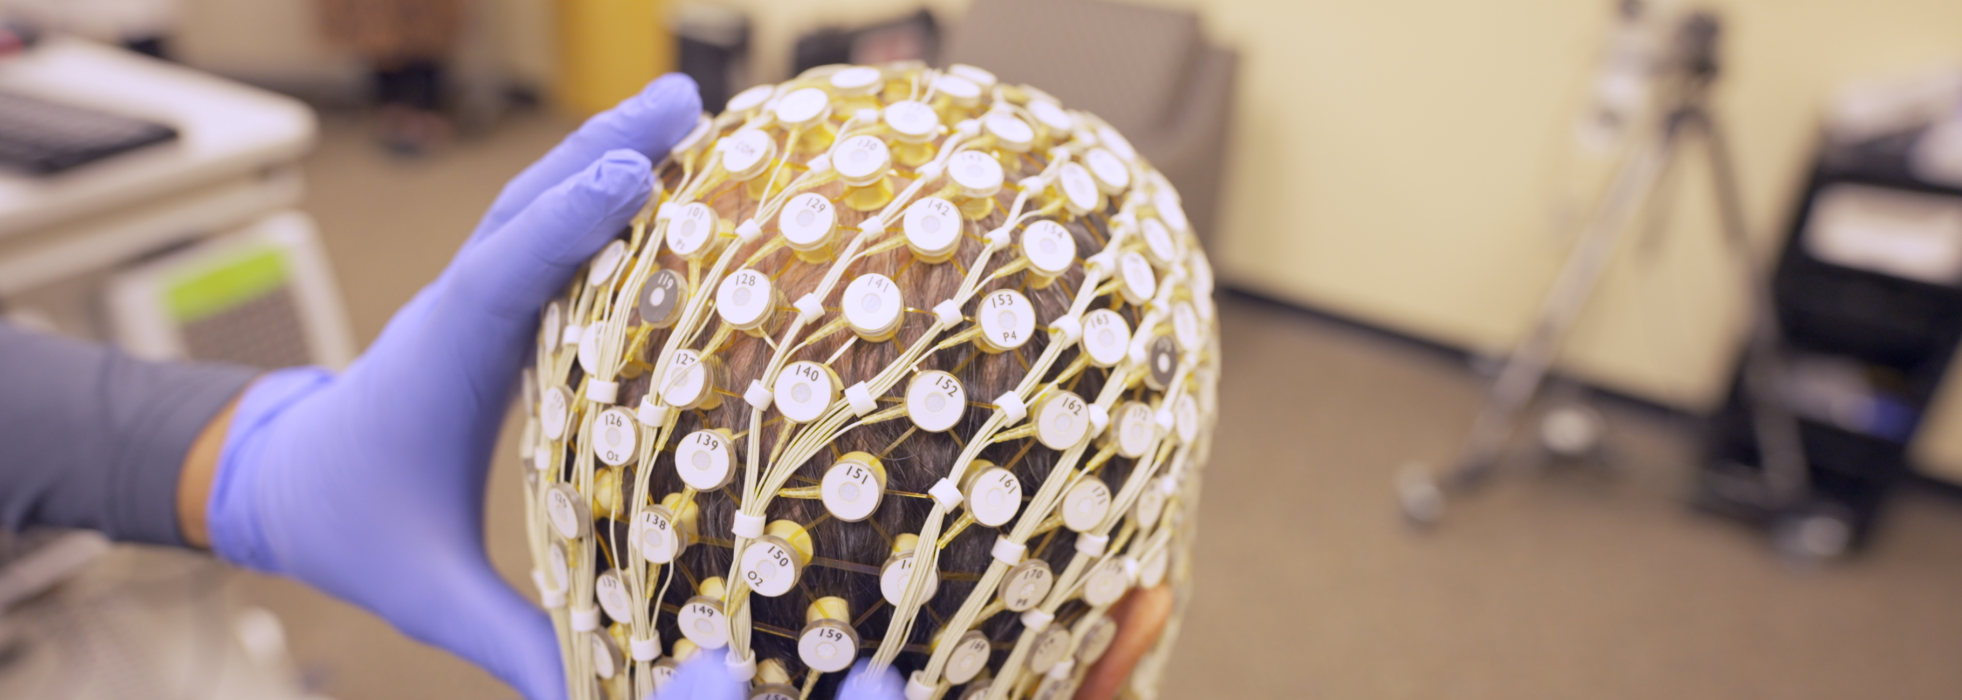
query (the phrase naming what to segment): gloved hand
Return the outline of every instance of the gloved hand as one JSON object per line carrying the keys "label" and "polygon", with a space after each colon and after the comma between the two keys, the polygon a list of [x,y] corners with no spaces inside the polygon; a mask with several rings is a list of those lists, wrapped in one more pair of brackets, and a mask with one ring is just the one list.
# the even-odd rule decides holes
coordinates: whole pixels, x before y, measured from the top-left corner
{"label": "gloved hand", "polygon": [[[748,695],[748,685],[732,680],[727,669],[724,651],[703,652],[681,665],[671,681],[654,696],[653,700],[741,700]],[[866,671],[870,659],[859,659],[838,690],[836,700],[904,700],[904,682],[898,672],[890,667],[877,674]]]}
{"label": "gloved hand", "polygon": [[650,165],[693,127],[701,110],[696,86],[684,76],[670,75],[594,119],[509,183],[447,269],[398,312],[368,351],[339,376],[318,368],[283,369],[262,377],[242,395],[226,439],[205,516],[213,550],[229,562],[291,577],[377,614],[411,637],[450,651],[489,670],[534,700],[563,698],[565,691],[557,644],[548,617],[495,573],[483,545],[485,487],[491,452],[524,363],[532,355],[538,308],[567,283],[575,269],[617,234],[647,200],[653,180]]}

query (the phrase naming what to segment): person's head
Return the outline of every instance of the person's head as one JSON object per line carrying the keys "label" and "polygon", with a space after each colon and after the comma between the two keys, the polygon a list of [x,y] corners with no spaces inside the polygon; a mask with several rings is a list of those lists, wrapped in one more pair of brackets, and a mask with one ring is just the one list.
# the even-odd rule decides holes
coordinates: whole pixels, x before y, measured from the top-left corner
{"label": "person's head", "polygon": [[[662,189],[642,223],[546,312],[533,388],[533,544],[548,587],[570,597],[561,619],[574,693],[593,675],[610,676],[613,698],[656,687],[660,669],[618,670],[657,648],[670,657],[722,646],[758,665],[757,684],[796,697],[808,670],[835,672],[859,657],[893,665],[920,684],[952,683],[957,698],[1007,674],[1052,694],[1073,687],[1110,637],[1106,610],[1130,587],[1183,582],[1190,512],[1210,432],[1217,357],[1209,269],[1169,184],[1110,127],[1031,88],[1000,83],[983,70],[827,66],[738,95],[657,167]],[[589,633],[596,594],[608,629]],[[815,695],[826,696],[841,673],[826,673]],[[938,575],[909,576],[918,562]]]}

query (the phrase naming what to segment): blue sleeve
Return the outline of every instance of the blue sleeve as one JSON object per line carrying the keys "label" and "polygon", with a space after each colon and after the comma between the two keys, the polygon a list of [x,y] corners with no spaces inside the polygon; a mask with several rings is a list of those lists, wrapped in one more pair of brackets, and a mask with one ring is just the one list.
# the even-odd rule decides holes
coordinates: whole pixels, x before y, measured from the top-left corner
{"label": "blue sleeve", "polygon": [[39,334],[0,323],[0,526],[17,531],[30,525],[96,529],[117,540],[183,546],[176,515],[176,491],[184,457],[203,427],[257,374],[255,370],[233,366],[139,361],[101,345]]}

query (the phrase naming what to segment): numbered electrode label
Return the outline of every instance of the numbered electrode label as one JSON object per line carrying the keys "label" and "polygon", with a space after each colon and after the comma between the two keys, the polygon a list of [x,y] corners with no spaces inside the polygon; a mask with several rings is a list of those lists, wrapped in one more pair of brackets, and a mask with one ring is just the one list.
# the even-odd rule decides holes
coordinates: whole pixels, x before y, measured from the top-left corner
{"label": "numbered electrode label", "polygon": [[1173,414],[1175,432],[1181,444],[1190,444],[1196,439],[1200,421],[1197,401],[1190,393],[1181,395],[1175,404]]}
{"label": "numbered electrode label", "polygon": [[656,505],[642,507],[635,517],[633,527],[634,542],[644,559],[657,564],[665,564],[673,561],[683,548],[681,535],[677,531],[673,513],[665,507]]}
{"label": "numbered electrode label", "polygon": [[948,97],[954,104],[965,107],[971,107],[977,104],[981,95],[981,87],[974,82],[960,76],[943,74],[933,81],[934,90]]}
{"label": "numbered electrode label", "polygon": [[1165,549],[1161,548],[1149,554],[1140,565],[1139,574],[1139,585],[1144,588],[1152,588],[1157,586],[1162,582],[1168,567],[1168,555]]}
{"label": "numbered electrode label", "polygon": [[[914,567],[915,558],[911,551],[892,556],[881,569],[880,580],[880,587],[882,595],[887,602],[895,606],[900,605],[908,579]],[[931,600],[937,593],[940,578],[936,572],[928,572],[925,591],[925,600]]]}
{"label": "numbered electrode label", "polygon": [[712,362],[704,362],[698,350],[687,349],[677,351],[671,358],[666,375],[661,381],[659,394],[665,403],[680,409],[687,410],[704,406],[710,402],[714,387]]}
{"label": "numbered electrode label", "polygon": [[1066,228],[1054,221],[1042,220],[1029,225],[1022,234],[1020,245],[1022,253],[1034,271],[1046,277],[1054,277],[1064,274],[1072,268],[1076,255],[1076,246],[1074,238]]}
{"label": "numbered electrode label", "polygon": [[590,505],[574,487],[565,483],[554,483],[545,495],[547,515],[557,533],[566,540],[577,540],[591,533],[592,521]]}
{"label": "numbered electrode label", "polygon": [[619,269],[627,254],[627,245],[625,241],[616,239],[608,244],[592,259],[587,276],[587,285],[596,287],[607,283]]}
{"label": "numbered electrode label", "polygon": [[595,674],[601,679],[611,679],[624,667],[624,657],[616,642],[604,630],[587,633],[590,641]]}
{"label": "numbered electrode label", "polygon": [[1082,594],[1085,601],[1094,606],[1105,606],[1116,603],[1130,587],[1120,560],[1112,558],[1096,568],[1089,576],[1084,585]]}
{"label": "numbered electrode label", "polygon": [[1143,255],[1135,251],[1129,251],[1120,256],[1118,262],[1118,270],[1121,292],[1126,302],[1141,305],[1151,300],[1157,289],[1156,275],[1148,259]]}
{"label": "numbered electrode label", "polygon": [[1113,413],[1113,427],[1106,434],[1114,440],[1119,456],[1135,459],[1142,456],[1157,437],[1152,408],[1143,403],[1135,401],[1128,401],[1118,407]]}
{"label": "numbered electrode label", "polygon": [[844,140],[833,152],[832,167],[846,184],[859,187],[866,186],[878,181],[888,170],[891,162],[889,150],[883,141],[873,135],[858,135]]}
{"label": "numbered electrode label", "polygon": [[1020,481],[1006,469],[995,467],[983,471],[972,478],[964,494],[965,504],[973,515],[976,522],[991,527],[999,527],[1012,520],[1021,506],[1022,491]]}
{"label": "numbered electrode label", "polygon": [[740,181],[753,178],[766,169],[776,153],[776,143],[768,134],[758,129],[751,128],[742,130],[718,142],[722,165],[732,179]]}
{"label": "numbered electrode label", "polygon": [[969,630],[960,637],[948,658],[944,671],[945,678],[951,684],[957,685],[969,682],[988,666],[992,650],[990,642],[986,635],[977,630]]}
{"label": "numbered electrode label", "polygon": [[704,596],[695,596],[686,601],[676,616],[677,625],[688,640],[705,649],[720,649],[728,644],[727,619],[720,601]]}
{"label": "numbered electrode label", "polygon": [[666,328],[675,324],[679,319],[685,299],[685,280],[680,274],[672,270],[660,269],[651,274],[643,285],[638,306],[641,321],[657,328]]}
{"label": "numbered electrode label", "polygon": [[1027,343],[1033,336],[1037,320],[1033,306],[1023,294],[1012,289],[1002,289],[990,293],[983,297],[976,309],[976,319],[980,328],[983,348],[995,352],[1002,352],[1018,348]]}
{"label": "numbered electrode label", "polygon": [[1074,117],[1061,107],[1051,102],[1043,100],[1032,100],[1027,106],[1028,111],[1045,127],[1054,133],[1051,137],[1059,141],[1068,135],[1075,127],[1076,123]]}
{"label": "numbered electrode label", "polygon": [[806,423],[816,419],[836,400],[840,387],[829,369],[820,363],[811,361],[799,361],[788,365],[780,372],[773,388],[775,407],[789,420],[796,423]]}
{"label": "numbered electrode label", "polygon": [[1142,237],[1146,245],[1145,251],[1150,263],[1160,268],[1168,268],[1179,259],[1178,251],[1173,235],[1158,218],[1146,217],[1141,224]]}
{"label": "numbered electrode label", "polygon": [[1004,181],[1004,172],[1000,163],[994,158],[980,151],[969,150],[960,152],[951,158],[946,171],[964,196],[972,198],[992,196],[1000,190]]}
{"label": "numbered electrode label", "polygon": [[1112,195],[1120,194],[1130,186],[1130,171],[1127,165],[1105,148],[1092,148],[1085,154],[1084,159],[1088,169],[1099,187],[1105,194]]}
{"label": "numbered electrode label", "polygon": [[684,257],[694,257],[702,254],[717,234],[718,218],[714,210],[704,203],[697,202],[680,207],[669,220],[666,234],[667,244],[672,251]]}
{"label": "numbered electrode label", "polygon": [[689,486],[699,491],[713,491],[727,484],[733,475],[735,459],[733,442],[721,433],[713,430],[698,430],[684,437],[676,447],[676,469],[681,479]]}
{"label": "numbered electrode label", "polygon": [[1051,625],[1038,635],[1032,647],[1027,663],[1030,670],[1036,673],[1046,673],[1049,669],[1069,656],[1071,644],[1071,633],[1064,625]]}
{"label": "numbered electrode label", "polygon": [[1066,493],[1061,508],[1061,514],[1068,529],[1080,533],[1088,532],[1096,528],[1109,513],[1112,497],[1109,487],[1100,479],[1094,476],[1085,476]]}
{"label": "numbered electrode label", "polygon": [[875,512],[882,499],[884,488],[883,472],[864,459],[841,459],[826,471],[821,482],[821,495],[824,506],[833,517],[843,522],[855,522],[864,520]]}
{"label": "numbered electrode label", "polygon": [[791,199],[785,206],[778,219],[778,226],[787,243],[794,249],[811,250],[829,243],[836,228],[837,220],[835,205],[821,194],[807,192]]}
{"label": "numbered electrode label", "polygon": [[1092,363],[1100,367],[1111,367],[1125,360],[1131,337],[1131,331],[1127,321],[1117,312],[1107,309],[1101,309],[1084,314],[1082,323],[1085,331],[1079,343],[1089,355]]}
{"label": "numbered electrode label", "polygon": [[1162,391],[1167,389],[1176,375],[1180,356],[1175,342],[1169,337],[1159,336],[1152,339],[1148,348],[1148,373],[1145,378],[1147,386],[1155,390]]}
{"label": "numbered electrode label", "polygon": [[622,407],[610,407],[599,414],[593,423],[591,440],[597,457],[607,465],[618,466],[634,463],[637,457],[638,425],[632,413]]}
{"label": "numbered electrode label", "polygon": [[929,106],[919,102],[909,100],[896,102],[886,107],[883,113],[884,120],[900,140],[911,143],[919,143],[931,140],[937,133],[940,125],[937,113]]}
{"label": "numbered electrode label", "polygon": [[929,370],[918,373],[910,382],[905,397],[905,405],[909,416],[918,428],[930,432],[942,432],[952,428],[962,417],[968,403],[963,385],[952,375],[943,371]]}
{"label": "numbered electrode label", "polygon": [[1163,489],[1163,480],[1170,477],[1162,477],[1146,485],[1140,494],[1133,510],[1133,514],[1140,532],[1148,532],[1159,522],[1168,497]]}
{"label": "numbered electrode label", "polygon": [[1186,300],[1173,303],[1171,313],[1174,339],[1179,349],[1188,353],[1197,352],[1203,347],[1203,338],[1201,334],[1199,318],[1192,304]]}
{"label": "numbered electrode label", "polygon": [[859,641],[856,631],[847,624],[836,620],[822,619],[811,622],[804,628],[798,639],[798,652],[800,660],[816,671],[829,673],[849,669],[856,657]]}
{"label": "numbered electrode label", "polygon": [[950,255],[957,246],[962,227],[962,219],[958,209],[950,202],[940,197],[926,197],[915,202],[906,209],[902,222],[906,243],[915,253],[926,259],[939,259]]}
{"label": "numbered electrode label", "polygon": [[1138,155],[1132,145],[1118,132],[1108,126],[1099,126],[1096,130],[1098,142],[1108,149],[1116,156],[1128,162],[1136,162]]}
{"label": "numbered electrode label", "polygon": [[903,317],[904,301],[898,286],[884,274],[871,273],[858,276],[846,288],[841,298],[843,314],[852,331],[867,340],[878,340],[889,336],[898,329]]}
{"label": "numbered electrode label", "polygon": [[1001,147],[1006,150],[1019,153],[1028,151],[1035,138],[1034,130],[1025,122],[1011,113],[1003,111],[990,113],[982,122],[987,134],[994,136]]}
{"label": "numbered electrode label", "polygon": [[724,279],[717,291],[717,312],[724,322],[739,329],[748,330],[764,325],[775,309],[774,287],[768,276],[754,269],[742,269]]}
{"label": "numbered electrode label", "polygon": [[599,355],[602,336],[605,324],[601,322],[596,322],[583,328],[577,345],[577,361],[583,371],[589,375],[597,374],[600,361]]}
{"label": "numbered electrode label", "polygon": [[539,409],[539,424],[545,438],[556,443],[565,437],[570,418],[571,394],[564,386],[554,386],[549,388],[542,394]]}
{"label": "numbered electrode label", "polygon": [[726,105],[727,111],[738,113],[748,112],[765,104],[774,93],[775,85],[761,85],[743,91],[732,97]]}
{"label": "numbered electrode label", "polygon": [[595,596],[601,608],[609,618],[617,622],[629,622],[632,618],[632,598],[627,584],[619,570],[611,569],[598,575],[595,580]]}
{"label": "numbered electrode label", "polygon": [[875,94],[882,83],[882,74],[879,68],[868,66],[855,66],[838,71],[830,76],[831,86],[842,95],[853,96],[861,96]]}
{"label": "numbered electrode label", "polygon": [[1031,558],[1023,561],[1011,568],[1003,578],[999,592],[1000,599],[1007,610],[1018,613],[1033,609],[1048,596],[1055,582],[1055,576],[1049,564],[1041,559]]}
{"label": "numbered electrode label", "polygon": [[774,111],[777,120],[788,127],[805,127],[828,115],[830,96],[821,88],[804,88],[790,93],[779,99]]}
{"label": "numbered electrode label", "polygon": [[803,566],[802,555],[783,539],[773,536],[766,535],[753,541],[744,549],[741,561],[743,581],[757,593],[766,597],[778,597],[790,591],[799,578]]}
{"label": "numbered electrode label", "polygon": [[663,690],[674,678],[678,670],[678,663],[671,658],[662,658],[655,661],[650,670],[650,675],[657,694]]}
{"label": "numbered electrode label", "polygon": [[1097,662],[1109,648],[1116,635],[1117,627],[1116,622],[1107,616],[1099,614],[1093,622],[1083,629],[1077,652],[1078,663],[1086,667]]}
{"label": "numbered electrode label", "polygon": [[1102,208],[1102,194],[1090,173],[1080,164],[1072,162],[1063,165],[1059,170],[1057,183],[1063,195],[1066,208],[1073,214],[1080,216]]}
{"label": "numbered electrode label", "polygon": [[1037,438],[1044,446],[1057,451],[1066,450],[1079,444],[1086,436],[1090,427],[1087,404],[1083,398],[1071,392],[1060,391],[1046,396],[1038,402],[1033,413]]}

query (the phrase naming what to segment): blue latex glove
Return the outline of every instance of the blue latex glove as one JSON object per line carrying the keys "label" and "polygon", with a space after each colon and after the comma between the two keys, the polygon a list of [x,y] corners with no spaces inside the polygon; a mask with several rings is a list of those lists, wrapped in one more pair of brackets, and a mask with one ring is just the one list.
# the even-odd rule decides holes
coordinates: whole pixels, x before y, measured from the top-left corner
{"label": "blue latex glove", "polygon": [[523,365],[531,357],[539,307],[567,283],[575,269],[617,234],[647,200],[653,181],[649,156],[660,157],[694,125],[701,108],[696,86],[685,77],[671,74],[587,124],[509,183],[447,269],[398,313],[368,351],[340,376],[317,368],[282,369],[262,377],[241,396],[206,510],[213,551],[230,562],[291,577],[388,619],[401,632],[481,665],[534,700],[562,699],[565,693],[557,643],[547,617],[494,572],[483,545],[485,487],[490,455]]}
{"label": "blue latex glove", "polygon": [[[718,651],[701,653],[681,666],[672,680],[655,696],[653,700],[741,700],[747,696],[747,685],[732,680],[726,667],[725,653]],[[859,659],[839,689],[836,700],[904,700],[904,682],[897,671],[889,667],[876,675],[867,671],[869,659]]]}

